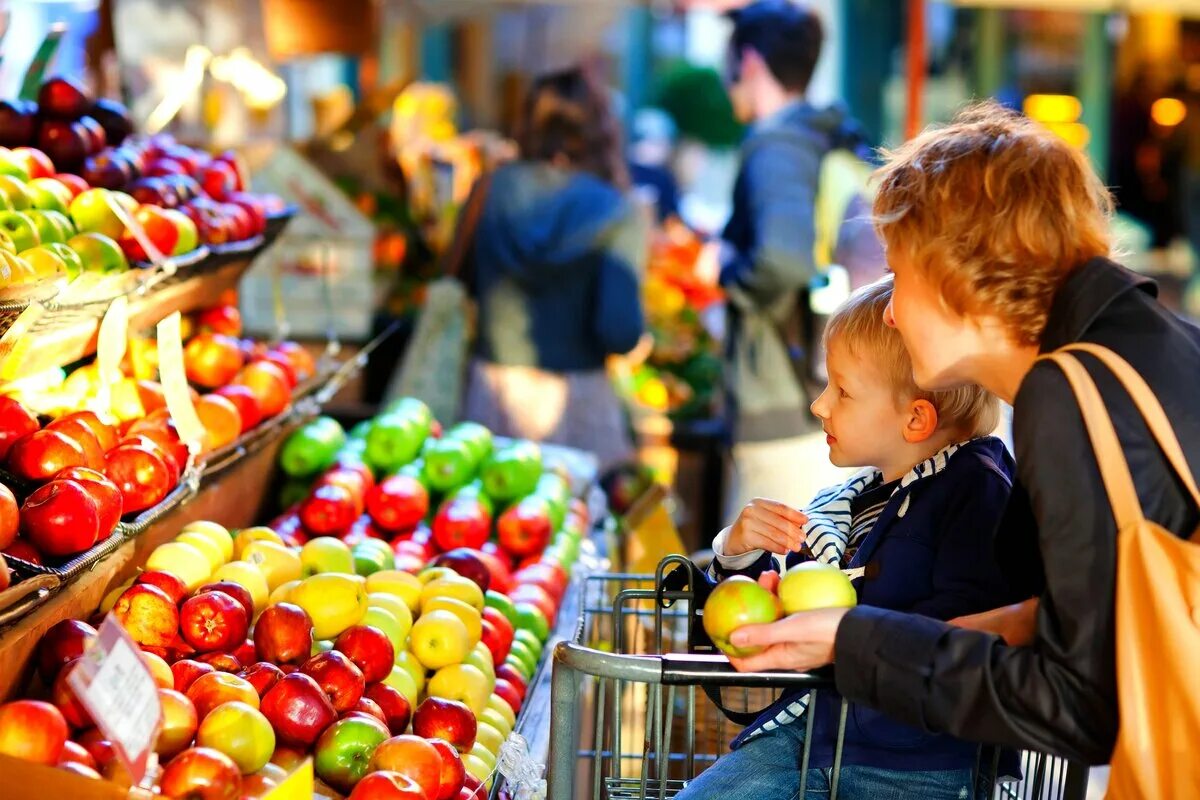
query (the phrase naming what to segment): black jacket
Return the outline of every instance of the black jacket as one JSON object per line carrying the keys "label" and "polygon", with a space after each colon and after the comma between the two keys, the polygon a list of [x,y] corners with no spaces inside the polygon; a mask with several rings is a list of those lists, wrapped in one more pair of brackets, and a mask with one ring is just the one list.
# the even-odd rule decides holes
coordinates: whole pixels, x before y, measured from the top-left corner
{"label": "black jacket", "polygon": [[[1053,364],[1039,363],[1025,378],[1014,401],[1014,431],[1018,482],[1005,524],[1017,526],[1024,517],[1029,535],[1036,534],[1042,563],[1015,565],[1041,597],[1035,641],[1027,647],[1008,647],[995,635],[955,628],[930,618],[865,607],[853,609],[840,624],[836,642],[837,689],[850,700],[873,706],[903,721],[969,739],[1049,752],[1093,764],[1107,763],[1116,739],[1118,716],[1115,674],[1115,617],[1116,526],[1076,401],[1061,371]],[[1172,422],[1193,472],[1200,468],[1200,418],[1194,407],[1200,392],[1200,332],[1158,304],[1154,283],[1100,258],[1073,273],[1056,295],[1042,340],[1043,353],[1080,340],[1105,345],[1130,362],[1154,390]],[[1147,517],[1180,536],[1191,536],[1200,516],[1166,462],[1132,402],[1115,378],[1091,356],[1081,355],[1113,419]]]}

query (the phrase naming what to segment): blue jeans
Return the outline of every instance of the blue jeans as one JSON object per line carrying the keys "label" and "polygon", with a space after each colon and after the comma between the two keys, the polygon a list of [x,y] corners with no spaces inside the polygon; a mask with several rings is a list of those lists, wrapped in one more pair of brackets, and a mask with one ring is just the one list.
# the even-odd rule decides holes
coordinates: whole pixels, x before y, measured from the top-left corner
{"label": "blue jeans", "polygon": [[[805,731],[802,723],[783,726],[752,738],[738,749],[724,756],[689,783],[686,789],[677,796],[677,800],[730,800],[734,798],[753,798],[757,800],[800,800],[800,773]],[[896,771],[864,766],[843,765],[839,778],[838,795],[839,800],[970,800],[972,773],[970,769],[939,771]],[[827,800],[831,791],[831,768],[809,769],[805,800]]]}

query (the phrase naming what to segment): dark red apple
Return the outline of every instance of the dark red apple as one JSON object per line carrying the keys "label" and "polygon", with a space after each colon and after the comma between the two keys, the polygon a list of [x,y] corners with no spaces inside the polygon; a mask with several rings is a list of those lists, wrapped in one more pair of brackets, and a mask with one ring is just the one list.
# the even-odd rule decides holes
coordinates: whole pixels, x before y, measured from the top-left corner
{"label": "dark red apple", "polygon": [[223,592],[239,602],[246,612],[248,618],[252,620],[255,609],[252,596],[247,588],[231,581],[219,581],[200,586],[194,594],[198,595],[213,591]]}
{"label": "dark red apple", "polygon": [[100,534],[100,513],[95,501],[81,483],[73,480],[52,480],[31,493],[20,509],[20,531],[44,555],[65,556],[81,552],[95,544]]}
{"label": "dark red apple", "polygon": [[428,697],[418,705],[413,715],[412,724],[414,733],[426,739],[435,738],[445,739],[461,752],[468,752],[474,744],[477,731],[477,721],[471,709],[463,702],[434,697]]}
{"label": "dark red apple", "polygon": [[249,616],[242,603],[221,591],[213,590],[197,594],[186,600],[180,608],[180,631],[185,641],[199,652],[230,651],[245,641],[249,625]]}
{"label": "dark red apple", "polygon": [[377,628],[365,625],[355,625],[345,630],[336,639],[334,648],[347,656],[361,671],[364,679],[368,684],[384,680],[391,672],[395,657],[394,647],[387,635]]}
{"label": "dark red apple", "polygon": [[515,714],[519,712],[524,698],[524,692],[520,691],[512,684],[508,681],[502,678],[497,678],[493,692],[507,703],[512,709]]}
{"label": "dark red apple", "polygon": [[255,663],[257,660],[257,653],[256,648],[252,639],[246,638],[243,643],[233,650],[231,654],[243,665]]}
{"label": "dark red apple", "polygon": [[185,694],[194,682],[203,675],[217,671],[212,665],[192,659],[182,659],[170,664],[174,678],[174,690]]}
{"label": "dark red apple", "polygon": [[134,584],[148,584],[156,586],[163,591],[178,605],[187,598],[187,586],[181,579],[172,573],[159,570],[148,570],[139,574],[134,580]]}
{"label": "dark red apple", "polygon": [[486,592],[490,588],[491,580],[490,570],[474,551],[464,548],[457,548],[438,555],[433,562],[435,566],[446,567],[476,583],[482,592]]}
{"label": "dark red apple", "polygon": [[392,686],[382,683],[372,683],[367,685],[363,696],[375,702],[384,714],[384,720],[393,736],[404,733],[407,729],[411,720],[412,712],[410,703],[404,695]]}
{"label": "dark red apple", "polygon": [[78,662],[77,658],[63,667],[59,672],[51,688],[51,700],[61,713],[63,717],[72,728],[79,729],[90,727],[94,724],[90,714],[76,696],[68,681],[69,675]]}
{"label": "dark red apple", "polygon": [[299,606],[289,603],[279,603],[265,609],[256,622],[254,628],[254,642],[259,659],[281,665],[289,663],[299,664],[310,657],[313,640],[313,623],[308,614]]}
{"label": "dark red apple", "polygon": [[195,654],[194,657],[197,661],[211,665],[219,672],[234,674],[238,673],[242,667],[241,661],[231,653],[218,651]]}
{"label": "dark red apple", "polygon": [[63,76],[53,76],[42,83],[37,96],[38,109],[43,117],[65,120],[76,120],[88,112],[92,103],[82,85],[73,79]]}
{"label": "dark red apple", "polygon": [[378,483],[368,494],[366,500],[366,509],[372,520],[382,529],[389,532],[398,532],[412,529],[426,516],[429,506],[429,495],[424,486],[414,476],[397,474],[388,477]]}
{"label": "dark red apple", "polygon": [[326,694],[314,679],[300,671],[283,676],[261,699],[261,710],[271,724],[281,744],[309,748],[317,739],[323,730],[337,719],[337,713]]}
{"label": "dark red apple", "polygon": [[69,479],[79,482],[95,502],[98,513],[98,540],[104,540],[112,533],[119,522],[123,511],[123,499],[119,489],[103,472],[85,467],[71,467],[55,475],[56,480]]}
{"label": "dark red apple", "polygon": [[256,689],[261,699],[284,675],[283,671],[274,664],[264,661],[259,661],[244,667],[236,674],[248,681]]}
{"label": "dark red apple", "polygon": [[38,643],[38,670],[43,682],[48,686],[52,685],[58,673],[64,665],[82,656],[97,636],[97,630],[81,620],[65,619],[56,623],[43,633]]}
{"label": "dark red apple", "polygon": [[109,451],[105,459],[105,474],[121,490],[124,513],[129,514],[150,508],[162,501],[174,486],[175,480],[165,461],[159,454],[140,446],[129,444],[121,444]]}
{"label": "dark red apple", "polygon": [[336,535],[348,530],[358,516],[352,492],[344,486],[337,484],[326,484],[317,487],[301,504],[298,512],[305,529],[315,535]]}
{"label": "dark red apple", "polygon": [[301,665],[301,672],[313,678],[327,695],[336,711],[343,712],[351,709],[362,695],[365,688],[365,682],[362,671],[343,653],[333,650],[316,654]]}
{"label": "dark red apple", "polygon": [[433,738],[428,741],[438,752],[442,762],[441,778],[439,792],[436,797],[430,800],[451,800],[458,796],[465,783],[466,772],[459,753],[452,744],[443,739]]}

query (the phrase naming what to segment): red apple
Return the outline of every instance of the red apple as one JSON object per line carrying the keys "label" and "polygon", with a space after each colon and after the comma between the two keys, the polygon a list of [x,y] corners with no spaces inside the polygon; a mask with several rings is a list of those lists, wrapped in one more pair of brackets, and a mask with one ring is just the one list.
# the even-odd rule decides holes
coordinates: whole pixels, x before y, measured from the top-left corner
{"label": "red apple", "polygon": [[359,701],[351,709],[342,713],[339,718],[344,718],[350,715],[355,714],[364,715],[375,719],[382,723],[387,724],[386,716],[380,707],[376,702],[365,696],[359,698]]}
{"label": "red apple", "polygon": [[19,529],[19,507],[15,496],[8,487],[0,484],[0,549],[8,547],[16,540]]}
{"label": "red apple", "polygon": [[71,467],[55,475],[56,480],[70,479],[79,482],[95,502],[98,513],[98,540],[104,540],[113,532],[123,512],[123,499],[119,488],[103,472],[83,467]]}
{"label": "red apple", "polygon": [[506,642],[503,634],[492,621],[484,619],[481,623],[481,640],[488,649],[494,665],[502,664],[506,657],[512,640]]}
{"label": "red apple", "polygon": [[287,386],[289,390],[294,390],[299,382],[298,376],[296,374],[289,359],[283,354],[273,350],[268,350],[264,355],[255,360],[269,363],[279,367],[286,380]]}
{"label": "red apple", "polygon": [[264,661],[259,661],[244,667],[236,674],[248,681],[256,690],[261,698],[285,675],[277,665]]}
{"label": "red apple", "polygon": [[442,759],[436,748],[418,735],[398,735],[379,744],[370,760],[371,771],[382,770],[398,772],[408,777],[417,783],[427,798],[436,798],[439,792],[442,768]]}
{"label": "red apple", "polygon": [[192,659],[180,659],[171,664],[171,668],[174,678],[174,689],[179,692],[186,693],[193,683],[202,676],[217,671],[212,665]]}
{"label": "red apple", "polygon": [[6,459],[12,446],[16,441],[37,431],[40,427],[36,416],[10,396],[0,394],[0,460]]}
{"label": "red apple", "polygon": [[52,177],[55,173],[54,165],[49,157],[42,151],[32,147],[18,147],[13,149],[12,154],[21,157],[26,163],[30,178]]}
{"label": "red apple", "polygon": [[77,741],[90,754],[97,765],[97,769],[102,769],[111,761],[117,758],[115,746],[109,741],[105,739],[103,733],[97,729],[93,728],[83,732],[77,736]]}
{"label": "red apple", "polygon": [[412,715],[410,703],[405,696],[392,686],[382,683],[372,683],[367,685],[363,696],[376,703],[383,713],[385,722],[393,736],[406,732]]}
{"label": "red apple", "polygon": [[8,466],[17,477],[30,482],[39,483],[49,479],[54,475],[64,469],[75,466],[86,466],[86,454],[78,443],[61,432],[49,430],[38,430],[19,439],[12,444],[8,454]]}
{"label": "red apple", "polygon": [[388,770],[383,770],[370,773],[357,783],[347,800],[432,800],[432,796],[428,795],[417,782],[407,775]]}
{"label": "red apple", "polygon": [[488,795],[488,791],[482,782],[469,772],[465,774],[464,782],[464,786],[459,795],[459,799],[470,800],[484,800]]}
{"label": "red apple", "polygon": [[549,542],[554,532],[548,513],[548,508],[544,499],[533,495],[514,504],[502,513],[496,523],[497,533],[500,544],[510,555],[519,558],[541,552]]}
{"label": "red apple", "polygon": [[191,382],[208,389],[217,389],[232,382],[244,364],[244,359],[236,339],[219,333],[201,332],[190,340],[184,350],[184,358],[187,375]]}
{"label": "red apple", "polygon": [[57,763],[59,767],[69,763],[80,764],[94,770],[96,769],[96,762],[89,751],[81,745],[73,741],[69,740],[64,743],[64,750]]}
{"label": "red apple", "polygon": [[224,304],[204,309],[196,316],[196,325],[202,331],[206,330],[231,337],[239,337],[242,332],[242,321],[239,309],[236,305]]}
{"label": "red apple", "polygon": [[204,747],[192,747],[174,757],[166,766],[162,774],[160,785],[162,796],[170,798],[188,798],[192,800],[236,800],[240,797],[242,780],[241,772],[232,758],[212,748]]}
{"label": "red apple", "polygon": [[395,652],[393,644],[383,632],[377,628],[365,625],[355,625],[345,630],[337,637],[334,647],[348,657],[361,671],[364,679],[368,683],[380,682],[389,675],[394,664]]}
{"label": "red apple", "polygon": [[46,685],[52,685],[60,669],[66,664],[82,656],[98,635],[96,629],[81,620],[65,619],[56,623],[43,633],[38,643],[37,657],[39,674]]}
{"label": "red apple", "polygon": [[156,647],[168,647],[176,640],[179,624],[178,608],[166,593],[154,586],[146,584],[134,584],[119,596],[111,611],[136,643]]}
{"label": "red apple", "polygon": [[414,527],[426,516],[429,506],[429,495],[424,486],[415,477],[397,474],[384,478],[366,497],[366,510],[375,524],[385,531],[394,532],[408,530]]}
{"label": "red apple", "polygon": [[120,444],[106,454],[105,474],[121,490],[124,513],[129,514],[150,508],[162,501],[174,486],[175,479],[163,458],[158,454],[140,446],[129,444]]}
{"label": "red apple", "polygon": [[502,678],[513,685],[523,699],[527,689],[527,682],[520,672],[509,663],[501,663],[495,667],[495,672],[497,679]]}
{"label": "red apple", "polygon": [[63,418],[49,423],[43,430],[52,430],[61,433],[76,442],[84,452],[84,466],[94,470],[103,469],[104,451],[92,430],[83,422],[75,418]]}
{"label": "red apple", "polygon": [[299,606],[289,603],[279,603],[265,609],[254,625],[254,642],[259,659],[277,664],[299,663],[310,657],[313,640],[313,623],[308,614]]}
{"label": "red apple", "polygon": [[437,797],[430,800],[450,800],[457,797],[464,785],[466,772],[459,753],[452,744],[443,739],[433,738],[428,741],[437,749],[442,762],[440,789]]}
{"label": "red apple", "polygon": [[192,702],[181,691],[166,689],[159,689],[158,693],[162,716],[162,725],[159,732],[155,748],[156,753],[163,759],[169,759],[191,744],[199,723],[196,710]]}
{"label": "red apple", "polygon": [[233,385],[219,387],[214,393],[224,397],[232,402],[238,410],[241,421],[241,432],[244,433],[256,427],[262,422],[264,415],[257,399],[251,390],[247,386]]}
{"label": "red apple", "polygon": [[77,729],[91,727],[94,723],[89,713],[82,703],[78,700],[68,681],[69,675],[78,663],[78,659],[64,666],[59,672],[51,688],[51,700],[61,713],[63,717],[70,726]]}
{"label": "red apple", "polygon": [[497,678],[493,692],[507,703],[512,709],[515,714],[519,712],[524,698],[524,692],[520,691],[510,682],[502,678]]}
{"label": "red apple", "polygon": [[248,589],[231,581],[219,581],[203,585],[196,590],[195,594],[197,595],[212,591],[218,591],[223,592],[239,602],[246,611],[248,618],[252,619],[254,614],[254,607],[253,598]]}
{"label": "red apple", "polygon": [[242,667],[242,663],[237,657],[230,653],[224,652],[209,652],[194,655],[196,660],[213,666],[217,671],[234,674],[238,673]]}
{"label": "red apple", "polygon": [[348,530],[358,516],[354,497],[351,490],[340,484],[325,484],[317,487],[301,504],[298,512],[302,523],[307,531],[315,535],[336,535]]}
{"label": "red apple", "polygon": [[237,183],[237,177],[232,166],[224,162],[214,161],[200,168],[197,178],[206,194],[215,200],[224,201],[228,196],[236,191]]}
{"label": "red apple", "polygon": [[475,741],[477,726],[476,718],[468,706],[462,702],[434,697],[427,697],[417,708],[412,718],[413,733],[425,738],[441,738],[449,742],[461,752],[466,752],[470,750]]}
{"label": "red apple", "polygon": [[185,601],[180,609],[180,631],[185,641],[199,652],[226,651],[235,648],[245,640],[249,625],[249,617],[243,604],[221,591],[214,590],[197,594]]}
{"label": "red apple", "polygon": [[198,718],[202,724],[209,712],[223,703],[237,701],[245,702],[257,708],[260,701],[257,693],[249,682],[232,673],[217,671],[201,676],[188,688],[186,695],[195,706]]}
{"label": "red apple", "polygon": [[83,192],[90,188],[87,182],[80,177],[73,174],[60,172],[51,176],[67,187],[70,191],[73,199]]}
{"label": "red apple", "polygon": [[479,557],[476,551],[465,548],[456,548],[438,555],[433,562],[434,566],[446,567],[476,583],[482,592],[486,592],[490,588],[491,576],[488,567]]}
{"label": "red apple", "polygon": [[231,654],[237,659],[240,664],[246,665],[254,663],[258,660],[256,648],[252,639],[247,638],[238,647],[233,650]]}
{"label": "red apple", "polygon": [[43,563],[40,552],[35,548],[26,540],[19,536],[12,543],[3,549],[4,555],[14,558],[18,558],[30,563],[41,565]]}
{"label": "red apple", "polygon": [[61,756],[68,734],[67,724],[59,710],[49,703],[30,700],[19,700],[0,705],[0,753],[33,762],[50,765],[56,764]]}
{"label": "red apple", "polygon": [[265,361],[257,361],[246,366],[236,378],[236,383],[247,386],[255,396],[265,417],[270,418],[284,411],[290,403],[291,393],[286,376],[278,365]]}
{"label": "red apple", "polygon": [[158,456],[166,467],[169,478],[168,489],[177,484],[188,459],[189,454],[187,448],[174,432],[173,425],[169,424],[152,427],[128,434],[118,442],[119,446],[134,446],[145,450]]}
{"label": "red apple", "polygon": [[365,682],[362,671],[344,654],[336,650],[316,654],[301,665],[301,672],[313,678],[327,695],[336,711],[341,712],[351,709],[362,695],[365,688]]}
{"label": "red apple", "polygon": [[441,550],[450,550],[461,547],[476,548],[486,542],[491,531],[493,517],[477,496],[467,495],[452,496],[439,507],[432,526],[433,539]]}
{"label": "red apple", "polygon": [[509,598],[515,603],[528,603],[539,609],[548,620],[554,620],[557,613],[557,604],[548,592],[541,587],[533,584],[520,585],[509,594]]}
{"label": "red apple", "polygon": [[534,584],[546,590],[554,600],[556,604],[561,602],[566,590],[569,578],[560,565],[544,562],[540,562],[523,567],[514,574],[514,579],[519,584]]}
{"label": "red apple", "polygon": [[281,744],[307,748],[315,742],[322,731],[337,719],[337,713],[326,694],[314,679],[303,673],[297,672],[283,676],[262,698],[261,711],[271,723]]}
{"label": "red apple", "polygon": [[177,605],[183,602],[187,597],[187,586],[181,579],[172,573],[159,570],[148,570],[139,574],[134,580],[134,584],[146,584],[153,585],[165,592]]}

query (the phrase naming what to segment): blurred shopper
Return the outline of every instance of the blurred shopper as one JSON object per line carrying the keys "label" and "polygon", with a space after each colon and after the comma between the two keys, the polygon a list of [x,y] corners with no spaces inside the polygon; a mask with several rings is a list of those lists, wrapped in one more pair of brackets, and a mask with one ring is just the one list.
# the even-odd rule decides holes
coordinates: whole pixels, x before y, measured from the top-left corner
{"label": "blurred shopper", "polygon": [[[1193,476],[1200,465],[1200,420],[1193,410],[1200,390],[1200,332],[1159,304],[1154,283],[1110,261],[1112,199],[1085,156],[1036,123],[990,104],[964,111],[949,127],[924,133],[893,152],[881,172],[875,211],[896,281],[885,319],[898,329],[910,354],[916,383],[927,391],[977,383],[1013,405],[1017,471],[1006,531],[1036,537],[1041,559],[1013,558],[1009,547],[997,551],[1010,574],[1026,580],[1034,600],[961,621],[969,630],[923,616],[867,606],[796,613],[774,624],[742,627],[731,636],[735,646],[768,645],[767,650],[734,663],[740,670],[811,669],[833,662],[840,695],[923,729],[974,740],[1049,752],[1094,765],[1113,761],[1109,796],[1125,798],[1197,797],[1200,778],[1190,744],[1200,740],[1200,630],[1197,626],[1200,498]],[[1073,351],[1074,365],[1039,358],[1061,350]]]}
{"label": "blurred shopper", "polygon": [[733,439],[734,483],[730,517],[755,497],[769,497],[798,507],[805,499],[804,463],[812,454],[803,435],[817,430],[808,410],[805,360],[790,349],[789,341],[816,338],[802,333],[804,293],[817,272],[815,262],[815,204],[822,159],[846,118],[840,109],[818,110],[804,100],[822,48],[822,24],[811,10],[786,0],[759,0],[731,14],[734,25],[729,52],[730,94],[736,113],[752,125],[741,149],[741,164],[734,188],[732,215],[722,235],[716,267],[728,297],[728,329],[726,382]]}
{"label": "blurred shopper", "polygon": [[464,416],[489,426],[495,433],[579,447],[596,453],[604,469],[632,456],[632,446],[621,407],[604,370],[606,356],[631,351],[644,331],[639,284],[646,252],[646,232],[632,203],[623,195],[628,183],[618,132],[603,92],[582,70],[572,69],[538,78],[528,95],[518,136],[521,160],[498,168],[491,178],[474,238],[472,291],[479,304],[478,330],[468,382]]}
{"label": "blurred shopper", "polygon": [[638,111],[634,116],[629,153],[629,168],[633,186],[654,206],[659,223],[679,216],[679,188],[671,167],[676,132],[674,123],[668,114],[659,109],[647,108]]}

